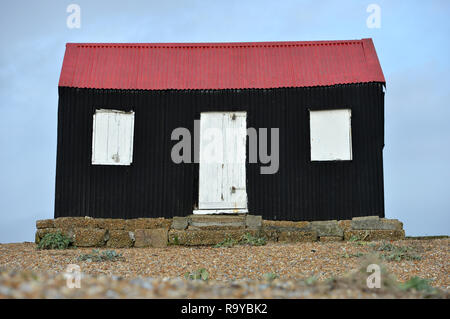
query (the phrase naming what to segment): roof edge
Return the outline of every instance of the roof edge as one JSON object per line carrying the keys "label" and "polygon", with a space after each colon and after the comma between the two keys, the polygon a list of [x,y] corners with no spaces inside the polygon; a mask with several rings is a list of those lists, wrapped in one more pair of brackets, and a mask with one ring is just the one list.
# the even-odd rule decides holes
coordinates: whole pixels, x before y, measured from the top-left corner
{"label": "roof edge", "polygon": [[364,38],[363,40],[362,38],[363,47],[368,67],[370,70],[371,74],[376,74],[381,78],[383,79],[383,83],[387,83],[386,82],[377,53],[376,52],[374,44],[372,38]]}
{"label": "roof edge", "polygon": [[380,84],[385,85],[385,82],[375,81],[363,81],[359,82],[338,83],[326,85],[320,85],[298,86],[289,86],[267,87],[247,87],[243,88],[239,87],[233,88],[185,88],[181,89],[177,88],[153,89],[139,88],[115,88],[111,87],[109,88],[101,87],[103,88],[90,87],[59,85],[58,84],[58,88],[65,88],[93,90],[107,90],[130,91],[224,91],[241,90],[239,91],[248,90],[269,90],[290,89],[313,88],[328,88],[342,86],[346,86],[366,84]]}
{"label": "roof edge", "polygon": [[187,42],[173,43],[72,43],[70,42],[66,43],[66,47],[142,47],[181,47],[207,47],[268,47],[291,46],[329,45],[337,45],[341,44],[345,45],[352,44],[361,44],[366,39],[354,39],[352,40],[329,40],[307,41],[273,41],[251,42],[205,42],[191,43]]}

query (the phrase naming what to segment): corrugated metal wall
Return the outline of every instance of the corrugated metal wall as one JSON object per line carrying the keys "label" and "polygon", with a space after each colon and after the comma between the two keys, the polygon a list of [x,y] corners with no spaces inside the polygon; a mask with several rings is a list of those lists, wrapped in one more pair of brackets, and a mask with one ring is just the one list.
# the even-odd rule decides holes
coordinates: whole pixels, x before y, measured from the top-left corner
{"label": "corrugated metal wall", "polygon": [[[55,212],[55,217],[68,216],[85,216],[121,218],[182,216],[191,214],[198,197],[198,164],[175,164],[170,160],[171,148],[177,141],[171,141],[171,131],[178,127],[186,127],[193,132],[195,119],[204,111],[247,111],[248,127],[280,127],[280,165],[278,173],[273,175],[260,175],[260,164],[247,164],[247,188],[250,213],[262,215],[266,219],[291,220],[311,220],[346,219],[354,216],[375,215],[384,216],[383,172],[382,151],[384,143],[384,95],[381,83],[369,83],[323,87],[275,89],[221,90],[191,90],[147,91],[59,88],[58,135]],[[135,111],[135,129],[133,162],[131,166],[91,166],[92,114],[99,108]],[[309,124],[309,109],[352,108],[352,138],[353,158],[352,162],[310,162]]]}

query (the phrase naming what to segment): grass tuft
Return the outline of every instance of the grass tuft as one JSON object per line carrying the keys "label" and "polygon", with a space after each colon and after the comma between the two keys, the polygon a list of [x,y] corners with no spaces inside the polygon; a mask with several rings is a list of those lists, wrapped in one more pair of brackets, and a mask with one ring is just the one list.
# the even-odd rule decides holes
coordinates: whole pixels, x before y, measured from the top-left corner
{"label": "grass tuft", "polygon": [[406,246],[397,246],[390,243],[382,243],[377,249],[378,251],[387,252],[380,255],[381,259],[388,261],[392,261],[413,260],[420,260],[423,258],[417,254],[416,250],[412,247]]}
{"label": "grass tuft", "polygon": [[202,268],[192,272],[186,272],[185,274],[185,278],[191,280],[199,280],[206,281],[209,279],[209,275],[208,271],[204,268]]}
{"label": "grass tuft", "polygon": [[72,239],[64,235],[60,232],[55,232],[57,233],[49,233],[44,236],[39,242],[37,246],[38,251],[39,250],[58,249],[67,249],[72,243]]}
{"label": "grass tuft", "polygon": [[78,259],[79,261],[96,262],[112,261],[113,262],[120,260],[124,260],[124,257],[119,253],[113,250],[108,250],[100,252],[98,249],[94,249],[93,248],[92,253],[79,255]]}
{"label": "grass tuft", "polygon": [[277,273],[269,272],[270,273],[265,273],[263,276],[263,277],[265,280],[270,282],[274,280],[279,278],[279,275]]}
{"label": "grass tuft", "polygon": [[400,289],[405,290],[403,291],[415,290],[419,292],[425,293],[425,297],[434,295],[438,293],[438,290],[429,284],[429,280],[418,277],[412,277],[411,279],[399,285]]}

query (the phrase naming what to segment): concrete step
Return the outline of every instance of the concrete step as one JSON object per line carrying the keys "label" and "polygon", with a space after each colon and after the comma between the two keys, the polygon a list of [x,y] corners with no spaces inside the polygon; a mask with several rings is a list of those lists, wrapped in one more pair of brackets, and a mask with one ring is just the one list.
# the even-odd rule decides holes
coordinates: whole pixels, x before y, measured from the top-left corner
{"label": "concrete step", "polygon": [[244,214],[222,215],[218,214],[204,215],[197,215],[193,214],[185,217],[174,217],[171,228],[177,230],[183,230],[187,229],[192,230],[223,230],[256,229],[260,229],[262,225],[262,217],[253,215]]}
{"label": "concrete step", "polygon": [[204,227],[220,227],[245,228],[246,224],[246,215],[189,215],[187,219],[188,219],[188,223],[189,227],[201,228]]}

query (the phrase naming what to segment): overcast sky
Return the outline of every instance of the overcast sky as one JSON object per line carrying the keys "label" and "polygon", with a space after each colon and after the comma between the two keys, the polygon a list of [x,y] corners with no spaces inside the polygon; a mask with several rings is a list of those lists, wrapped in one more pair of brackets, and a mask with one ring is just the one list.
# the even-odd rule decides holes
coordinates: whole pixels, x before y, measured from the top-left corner
{"label": "overcast sky", "polygon": [[[66,42],[201,42],[335,40],[373,38],[387,83],[385,126],[384,172],[386,217],[401,219],[408,235],[437,235],[450,233],[450,51],[450,1],[277,1],[212,0],[204,1],[64,1],[35,1],[11,0],[2,2],[0,21],[1,52],[0,59],[0,243],[34,241],[35,223],[37,219],[53,218],[57,120],[57,88]],[[73,2],[81,7],[81,28],[68,28],[66,22],[68,15],[66,8]],[[366,21],[370,14],[366,10],[372,2],[381,8],[381,28],[368,28]]]}

